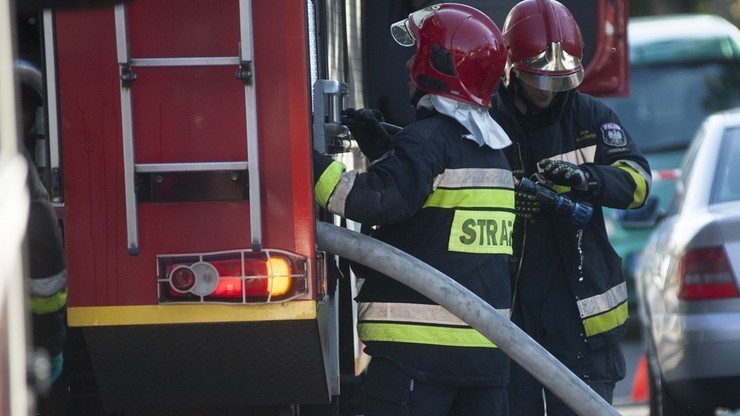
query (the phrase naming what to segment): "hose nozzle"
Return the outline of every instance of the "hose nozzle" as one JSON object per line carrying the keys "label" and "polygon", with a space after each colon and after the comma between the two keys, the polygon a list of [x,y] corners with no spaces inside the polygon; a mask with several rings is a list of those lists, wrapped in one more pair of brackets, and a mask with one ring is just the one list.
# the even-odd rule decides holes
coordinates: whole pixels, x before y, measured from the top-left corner
{"label": "hose nozzle", "polygon": [[541,203],[561,215],[568,217],[573,225],[582,228],[590,221],[593,211],[592,207],[574,201],[537,182],[531,180],[527,178],[515,179],[515,186],[519,191],[533,196]]}

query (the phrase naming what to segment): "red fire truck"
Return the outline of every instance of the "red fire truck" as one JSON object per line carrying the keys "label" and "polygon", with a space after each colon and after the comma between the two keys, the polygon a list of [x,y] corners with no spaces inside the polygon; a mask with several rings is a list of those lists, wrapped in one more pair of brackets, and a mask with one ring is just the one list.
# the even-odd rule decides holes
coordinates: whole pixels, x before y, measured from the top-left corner
{"label": "red fire truck", "polygon": [[[351,166],[361,164],[346,128],[339,124],[339,112],[346,107],[379,107],[395,124],[404,125],[410,121],[404,63],[412,51],[392,45],[388,26],[428,2],[325,0],[132,0],[90,9],[47,10],[38,15],[38,57],[44,76],[45,134],[34,154],[63,224],[68,274],[68,336],[63,379],[69,387],[65,415],[360,414],[358,388],[365,362],[354,328],[354,297],[357,284],[344,260],[316,251],[315,221],[325,221],[355,227],[318,210],[312,199],[311,147],[334,154]],[[586,37],[587,80],[583,91],[601,94],[626,94],[627,88],[625,45],[626,0],[598,0],[586,8],[574,0],[571,5]],[[489,13],[499,25],[515,1],[465,1]]]}

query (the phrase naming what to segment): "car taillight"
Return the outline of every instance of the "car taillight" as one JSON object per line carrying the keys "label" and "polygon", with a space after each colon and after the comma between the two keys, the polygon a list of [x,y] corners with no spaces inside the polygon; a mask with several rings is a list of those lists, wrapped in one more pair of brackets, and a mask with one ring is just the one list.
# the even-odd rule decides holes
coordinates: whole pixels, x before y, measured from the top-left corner
{"label": "car taillight", "polygon": [[684,300],[700,300],[736,297],[740,295],[735,281],[735,277],[723,247],[714,247],[694,249],[684,253],[680,260],[678,272],[678,298]]}
{"label": "car taillight", "polygon": [[158,256],[158,282],[160,302],[215,302],[262,303],[284,301],[308,294],[308,266],[305,257],[281,250],[267,249],[259,251],[242,250],[225,252]]}

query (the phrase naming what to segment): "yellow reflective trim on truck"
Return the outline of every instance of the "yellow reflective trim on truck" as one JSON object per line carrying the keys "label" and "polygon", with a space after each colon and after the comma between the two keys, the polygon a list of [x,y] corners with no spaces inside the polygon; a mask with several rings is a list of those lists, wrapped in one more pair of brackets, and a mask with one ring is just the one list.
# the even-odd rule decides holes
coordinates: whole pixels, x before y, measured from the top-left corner
{"label": "yellow reflective trim on truck", "polygon": [[69,307],[67,312],[69,325],[78,327],[87,326],[144,325],[163,324],[177,324],[223,322],[243,322],[316,319],[317,302],[311,300],[271,304],[247,305],[200,304],[196,305],[146,305],[122,306]]}
{"label": "yellow reflective trim on truck", "polygon": [[359,338],[365,342],[379,341],[446,346],[496,348],[498,347],[475,329],[468,327],[442,327],[423,325],[388,323],[362,322],[358,324]]}

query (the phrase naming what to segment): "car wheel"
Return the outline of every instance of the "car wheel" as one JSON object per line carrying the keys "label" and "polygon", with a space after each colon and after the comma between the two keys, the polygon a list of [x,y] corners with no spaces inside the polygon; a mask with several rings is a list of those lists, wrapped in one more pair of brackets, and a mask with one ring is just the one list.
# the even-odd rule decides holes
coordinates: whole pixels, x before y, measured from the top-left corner
{"label": "car wheel", "polygon": [[668,389],[665,382],[659,374],[655,374],[650,365],[648,365],[649,391],[649,398],[650,416],[688,416],[693,414],[684,409],[674,398]]}

